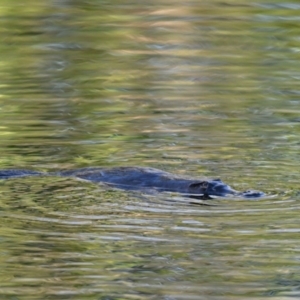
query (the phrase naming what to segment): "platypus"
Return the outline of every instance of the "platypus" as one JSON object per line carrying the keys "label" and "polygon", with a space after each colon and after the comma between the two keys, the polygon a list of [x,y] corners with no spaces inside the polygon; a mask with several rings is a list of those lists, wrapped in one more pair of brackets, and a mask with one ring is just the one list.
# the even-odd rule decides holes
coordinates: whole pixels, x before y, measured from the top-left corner
{"label": "platypus", "polygon": [[161,192],[176,192],[189,197],[207,200],[216,197],[234,196],[248,198],[258,198],[264,196],[263,192],[250,190],[242,192],[236,191],[219,179],[213,179],[207,180],[188,178],[172,174],[158,169],[146,167],[120,167],[110,168],[93,167],[89,168],[85,168],[47,173],[29,170],[15,169],[0,170],[0,179],[4,179],[28,176],[39,176],[43,175],[54,176],[73,177],[97,183],[100,182],[118,188],[126,190],[151,190]]}

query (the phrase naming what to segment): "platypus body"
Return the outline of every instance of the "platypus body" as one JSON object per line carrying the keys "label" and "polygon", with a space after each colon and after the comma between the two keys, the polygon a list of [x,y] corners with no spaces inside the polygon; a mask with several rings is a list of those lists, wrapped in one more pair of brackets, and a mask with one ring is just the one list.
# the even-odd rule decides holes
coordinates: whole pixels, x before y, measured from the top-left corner
{"label": "platypus body", "polygon": [[99,182],[104,183],[117,188],[128,190],[153,190],[161,192],[176,192],[193,198],[204,199],[210,199],[213,197],[235,196],[249,198],[258,198],[264,195],[264,193],[257,191],[251,191],[239,192],[233,189],[219,179],[205,180],[193,179],[175,175],[158,169],[145,167],[123,167],[109,168],[94,167],[90,168],[86,168],[62,171],[51,173],[45,173],[36,171],[12,169],[0,170],[0,179],[4,179],[28,176],[39,176],[43,175],[54,176],[73,177],[97,183]]}

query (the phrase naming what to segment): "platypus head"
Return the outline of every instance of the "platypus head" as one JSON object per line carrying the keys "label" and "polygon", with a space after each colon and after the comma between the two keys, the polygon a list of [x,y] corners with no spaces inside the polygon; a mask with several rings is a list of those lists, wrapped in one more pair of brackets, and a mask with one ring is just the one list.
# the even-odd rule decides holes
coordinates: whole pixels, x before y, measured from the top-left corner
{"label": "platypus head", "polygon": [[204,199],[208,199],[212,198],[209,196],[219,196],[224,197],[228,195],[237,195],[238,193],[237,191],[233,189],[228,185],[223,182],[219,179],[214,179],[212,180],[202,181],[191,183],[189,186],[189,194],[190,192],[192,197],[198,197]]}
{"label": "platypus head", "polygon": [[212,180],[194,182],[189,185],[189,192],[192,198],[209,199],[213,198],[215,196],[220,197],[224,197],[232,195],[235,196],[245,198],[259,198],[264,196],[265,194],[262,192],[258,191],[250,190],[243,192],[239,192],[233,189],[228,185],[223,182],[219,179],[214,179]]}

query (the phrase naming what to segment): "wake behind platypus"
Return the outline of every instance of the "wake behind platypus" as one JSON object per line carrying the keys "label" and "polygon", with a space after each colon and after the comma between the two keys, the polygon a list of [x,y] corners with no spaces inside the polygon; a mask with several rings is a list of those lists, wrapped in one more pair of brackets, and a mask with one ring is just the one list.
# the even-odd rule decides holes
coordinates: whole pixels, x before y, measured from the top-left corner
{"label": "wake behind platypus", "polygon": [[15,169],[0,170],[0,179],[5,179],[29,176],[41,176],[43,175],[52,176],[73,177],[97,183],[104,183],[110,186],[126,190],[151,190],[161,192],[176,192],[191,197],[205,200],[217,197],[233,196],[247,198],[258,198],[264,196],[263,192],[250,190],[242,192],[236,191],[219,179],[210,179],[212,180],[187,178],[182,176],[178,176],[158,169],[145,167],[122,167],[110,168],[93,167],[48,173],[29,170]]}

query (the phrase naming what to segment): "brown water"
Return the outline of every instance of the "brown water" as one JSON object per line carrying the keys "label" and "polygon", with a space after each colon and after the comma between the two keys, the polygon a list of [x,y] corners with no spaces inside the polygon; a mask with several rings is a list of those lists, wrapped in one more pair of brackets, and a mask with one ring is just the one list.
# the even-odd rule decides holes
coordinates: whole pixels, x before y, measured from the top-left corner
{"label": "brown water", "polygon": [[295,2],[203,1],[53,1],[31,1],[21,2],[0,0],[0,152],[0,168],[28,168],[48,171],[89,166],[150,166],[183,175],[217,177],[239,190],[254,189],[265,191],[269,197],[258,200],[217,199],[210,202],[212,206],[191,205],[187,199],[175,194],[148,195],[137,192],[127,192],[72,179],[49,177],[14,179],[0,182],[0,299],[16,300],[31,299],[152,299],[176,300],[181,299],[297,299],[300,295],[299,187],[300,73],[299,4]]}

